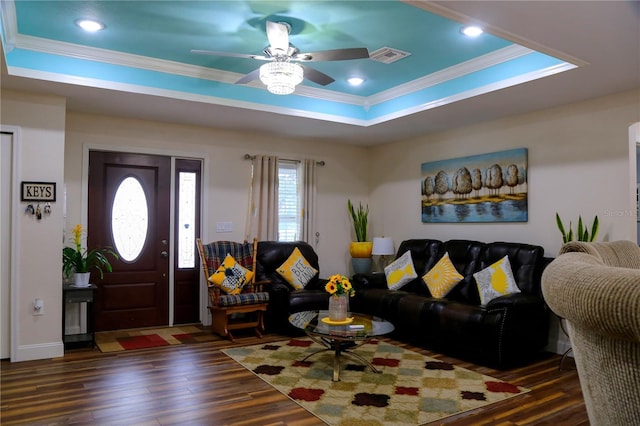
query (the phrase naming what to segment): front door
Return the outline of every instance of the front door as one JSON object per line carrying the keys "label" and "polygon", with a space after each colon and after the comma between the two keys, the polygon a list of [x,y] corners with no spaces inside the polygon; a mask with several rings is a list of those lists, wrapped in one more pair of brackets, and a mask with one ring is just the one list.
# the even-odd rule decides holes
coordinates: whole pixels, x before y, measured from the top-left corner
{"label": "front door", "polygon": [[120,258],[112,262],[113,272],[106,274],[102,280],[97,272],[92,272],[92,282],[98,285],[95,307],[96,330],[100,331],[169,325],[169,263],[171,158],[163,156],[93,151],[89,155],[88,201],[88,247],[113,247]]}

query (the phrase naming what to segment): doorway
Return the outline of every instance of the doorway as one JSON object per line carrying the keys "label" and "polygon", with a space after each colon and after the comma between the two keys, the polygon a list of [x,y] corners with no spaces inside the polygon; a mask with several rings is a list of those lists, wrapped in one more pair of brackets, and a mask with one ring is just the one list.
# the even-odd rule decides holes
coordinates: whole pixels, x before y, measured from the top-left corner
{"label": "doorway", "polygon": [[[112,247],[120,258],[112,260],[113,271],[101,277],[94,271],[91,281],[98,286],[95,308],[95,325],[97,331],[101,331],[171,325],[175,322],[199,322],[199,278],[196,262],[179,264],[175,259],[182,259],[190,250],[195,260],[195,235],[199,235],[200,215],[187,215],[190,219],[182,219],[192,235],[193,245],[188,248],[188,238],[171,230],[172,217],[180,218],[185,205],[183,191],[171,184],[181,182],[180,173],[185,167],[195,171],[191,176],[193,183],[188,209],[200,212],[200,160],[185,160],[159,155],[96,151],[89,151],[87,243],[89,247]],[[173,285],[177,276],[180,286]]]}

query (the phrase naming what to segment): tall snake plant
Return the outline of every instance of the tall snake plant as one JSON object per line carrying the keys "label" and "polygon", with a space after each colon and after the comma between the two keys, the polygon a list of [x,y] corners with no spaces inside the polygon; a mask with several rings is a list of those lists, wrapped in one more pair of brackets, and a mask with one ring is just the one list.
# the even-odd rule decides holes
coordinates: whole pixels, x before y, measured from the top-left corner
{"label": "tall snake plant", "polygon": [[354,209],[354,207],[352,203],[349,198],[348,203],[348,210],[352,218],[354,225],[356,236],[358,242],[363,242],[367,241],[367,235],[368,219],[369,209],[368,204],[365,209],[360,202],[358,209]]}
{"label": "tall snake plant", "polygon": [[[597,215],[596,215],[592,224],[590,233],[588,228],[584,226],[581,216],[579,216],[577,232],[575,235],[576,241],[589,242],[593,242],[597,235],[599,227],[599,220]],[[563,237],[563,244],[574,240],[574,235],[571,220],[569,223],[568,231],[566,231],[562,221],[558,213],[556,211],[556,224]]]}

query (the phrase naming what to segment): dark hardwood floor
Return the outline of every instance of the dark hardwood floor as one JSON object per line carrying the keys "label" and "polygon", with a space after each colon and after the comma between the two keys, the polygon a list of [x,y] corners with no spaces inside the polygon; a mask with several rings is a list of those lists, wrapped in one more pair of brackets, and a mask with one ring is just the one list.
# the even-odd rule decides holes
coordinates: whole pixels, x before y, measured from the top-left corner
{"label": "dark hardwood floor", "polygon": [[[303,426],[324,424],[318,419],[220,352],[221,348],[281,340],[283,336],[267,335],[262,339],[246,336],[238,336],[235,343],[224,341],[104,354],[97,349],[77,349],[68,351],[62,358],[14,363],[1,361],[0,424],[5,425],[234,425],[290,425]],[[439,359],[532,389],[528,394],[436,422],[440,425],[542,425],[565,426],[589,425],[577,374],[570,358],[563,363],[563,371],[559,369],[560,355],[546,355],[534,364],[516,369],[501,371],[464,362],[389,339],[384,340]]]}

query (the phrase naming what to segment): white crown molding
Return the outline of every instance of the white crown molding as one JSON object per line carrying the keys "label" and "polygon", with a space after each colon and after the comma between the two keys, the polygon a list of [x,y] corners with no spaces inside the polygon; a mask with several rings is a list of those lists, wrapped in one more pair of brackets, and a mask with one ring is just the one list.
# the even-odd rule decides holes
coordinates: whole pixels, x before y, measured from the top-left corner
{"label": "white crown molding", "polygon": [[[53,54],[76,59],[88,60],[170,74],[231,84],[241,78],[242,74],[204,67],[184,64],[173,61],[149,58],[143,56],[112,51],[105,49],[83,46],[70,43],[55,41],[29,36],[17,35],[15,47],[49,54]],[[296,87],[296,95],[325,101],[356,105],[364,108],[421,90],[432,86],[533,52],[532,50],[522,46],[513,45],[403,84],[368,97],[348,94],[304,86]],[[256,81],[247,85],[256,88],[263,88],[262,84]]]}
{"label": "white crown molding", "polygon": [[206,95],[197,94],[131,84],[114,82],[90,78],[72,76],[24,68],[7,66],[8,72],[13,75],[27,78],[40,79],[55,82],[128,92],[191,101],[242,108],[301,117],[361,126],[368,126],[368,121],[364,120],[291,108],[230,99]]}
{"label": "white crown molding", "polygon": [[[237,73],[114,51],[18,34],[17,29],[14,1],[1,1],[4,34],[7,51],[16,48],[127,67],[229,84],[233,84],[243,75]],[[428,88],[495,65],[538,51],[547,52],[555,57],[567,58],[575,66],[587,63],[552,50],[512,35],[505,37],[506,32],[490,27],[491,33],[520,43],[515,44],[479,57],[366,97],[301,85],[296,88],[295,95],[317,100],[357,106],[369,111],[371,105],[375,105]],[[184,93],[168,89],[160,89],[96,79],[62,75],[43,71],[20,69],[20,75],[25,77],[38,75],[42,78],[60,82],[118,90],[129,90],[135,93],[151,94],[216,104],[240,107],[364,126],[371,125],[487,92],[488,87],[506,87],[540,77],[528,78],[521,76],[406,109],[372,120],[361,120],[265,104],[225,99],[213,96]],[[404,1],[414,6],[460,22],[476,22],[439,4],[421,1]],[[245,86],[265,90],[264,86],[257,80]],[[13,73],[20,68],[8,66],[9,72]],[[543,70],[526,75],[542,75]],[[537,47],[532,49],[524,45]]]}
{"label": "white crown molding", "polygon": [[464,92],[418,105],[369,120],[367,125],[374,125],[423,111],[466,99],[495,91],[552,75],[577,68],[575,64],[565,63],[555,65],[550,67],[496,82]]}
{"label": "white crown molding", "polygon": [[1,13],[3,34],[5,43],[4,47],[5,53],[9,53],[15,46],[15,38],[17,34],[17,20],[15,7],[15,3],[12,1],[0,1],[0,11]]}
{"label": "white crown molding", "polygon": [[[18,34],[15,38],[16,42],[15,47],[17,48],[78,59],[87,60],[134,68],[219,82],[233,84],[244,75],[242,74],[204,67],[184,64],[178,62],[147,57],[104,49],[22,35]],[[296,95],[334,102],[344,103],[363,106],[365,101],[364,97],[335,92],[328,90],[303,86],[296,87]],[[263,85],[256,81],[246,86],[265,89]]]}
{"label": "white crown molding", "polygon": [[372,106],[402,96],[434,86],[495,65],[524,56],[533,52],[531,49],[517,45],[512,45],[498,50],[464,62],[397,86],[393,88],[378,93],[369,97],[368,100]]}

